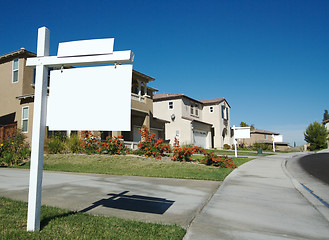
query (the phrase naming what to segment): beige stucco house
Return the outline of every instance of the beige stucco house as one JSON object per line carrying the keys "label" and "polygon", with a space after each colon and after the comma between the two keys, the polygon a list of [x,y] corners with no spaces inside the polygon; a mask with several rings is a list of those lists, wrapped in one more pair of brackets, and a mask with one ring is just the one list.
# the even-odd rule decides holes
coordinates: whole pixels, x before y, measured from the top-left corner
{"label": "beige stucco house", "polygon": [[[37,55],[22,48],[20,50],[5,54],[0,56],[0,126],[16,125],[26,135],[28,142],[31,142],[32,136],[33,108],[34,102],[34,69],[26,66],[26,58],[33,57]],[[155,79],[137,71],[133,70],[132,82],[131,105],[131,132],[106,132],[102,133],[102,138],[109,135],[116,136],[122,135],[127,145],[135,147],[140,139],[140,135],[137,129],[144,125],[148,127],[158,137],[164,138],[164,125],[166,121],[161,120],[153,117],[153,93],[158,90],[148,86],[148,83],[155,80]]]}
{"label": "beige stucco house", "polygon": [[34,91],[33,82],[34,70],[26,67],[26,59],[29,57],[34,57],[37,55],[22,48],[20,50],[6,54],[0,56],[0,125],[4,126],[9,125],[15,125],[26,135],[29,142],[31,141],[32,132],[33,112]]}
{"label": "beige stucco house", "polygon": [[[255,144],[256,143],[270,144],[272,147],[273,143],[272,135],[280,135],[280,134],[275,132],[259,129],[254,129],[250,131],[250,138],[240,139],[238,141],[239,144],[242,144],[246,146],[251,146]],[[285,150],[289,149],[289,144],[286,142],[276,142],[275,145],[276,149],[279,150]]]}
{"label": "beige stucco house", "polygon": [[166,140],[173,144],[176,137],[179,141],[181,145],[193,145],[200,146],[204,148],[216,148],[221,149],[225,143],[231,144],[230,127],[230,107],[226,100],[223,98],[200,101],[194,99],[183,94],[163,93],[154,95],[154,116],[168,121],[165,126],[165,132]]}

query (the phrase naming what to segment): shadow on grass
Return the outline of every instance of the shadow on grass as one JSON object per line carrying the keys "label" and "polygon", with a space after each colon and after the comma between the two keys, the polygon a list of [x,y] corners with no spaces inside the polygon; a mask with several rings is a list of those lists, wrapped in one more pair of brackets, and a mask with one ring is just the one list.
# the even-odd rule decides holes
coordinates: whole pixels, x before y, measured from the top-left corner
{"label": "shadow on grass", "polygon": [[72,211],[67,213],[61,214],[60,214],[44,218],[40,221],[40,230],[41,230],[49,224],[49,222],[55,219],[60,218],[64,218],[78,213],[79,212]]}

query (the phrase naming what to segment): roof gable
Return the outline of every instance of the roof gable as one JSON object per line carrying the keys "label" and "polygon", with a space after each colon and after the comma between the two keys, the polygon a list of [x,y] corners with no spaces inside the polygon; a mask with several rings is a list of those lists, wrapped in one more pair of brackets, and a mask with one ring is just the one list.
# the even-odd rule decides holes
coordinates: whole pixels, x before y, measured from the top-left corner
{"label": "roof gable", "polygon": [[16,51],[5,54],[0,56],[0,63],[8,62],[11,61],[16,58],[21,58],[36,57],[36,54],[25,49],[26,48],[22,48]]}

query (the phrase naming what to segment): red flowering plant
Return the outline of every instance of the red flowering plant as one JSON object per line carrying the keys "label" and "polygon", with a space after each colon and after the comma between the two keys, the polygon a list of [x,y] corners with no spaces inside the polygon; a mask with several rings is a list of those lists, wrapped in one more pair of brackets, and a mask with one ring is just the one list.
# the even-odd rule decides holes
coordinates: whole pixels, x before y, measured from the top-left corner
{"label": "red flowering plant", "polygon": [[118,136],[114,137],[108,136],[107,138],[106,136],[106,141],[101,143],[100,153],[110,154],[111,155],[115,155],[126,154],[126,152],[127,148],[125,147],[124,143],[121,139],[124,137],[122,136]]}
{"label": "red flowering plant", "polygon": [[101,153],[101,144],[100,139],[96,138],[91,132],[92,131],[82,131],[81,140],[79,141],[80,143],[80,147],[82,147],[84,152],[87,154],[91,154],[89,155]]}
{"label": "red flowering plant", "polygon": [[207,152],[206,150],[201,147],[193,146],[189,146],[181,147],[180,148],[178,139],[174,138],[174,150],[173,161],[191,162],[195,162],[192,158],[193,153],[194,154],[203,154],[205,158],[199,162],[206,165],[213,166],[223,168],[236,168],[236,166],[231,158],[229,158],[226,156],[218,156],[212,153]]}
{"label": "red flowering plant", "polygon": [[174,140],[174,152],[172,160],[174,161],[193,162],[195,161],[192,159],[192,155],[198,153],[202,154],[206,151],[203,148],[195,146],[188,146],[180,147],[179,145],[179,141],[176,137]]}
{"label": "red flowering plant", "polygon": [[212,153],[205,152],[204,154],[205,158],[201,163],[204,163],[205,165],[214,166],[222,168],[236,168],[236,166],[231,158],[229,158],[226,156],[218,156]]}
{"label": "red flowering plant", "polygon": [[162,156],[164,156],[165,152],[170,152],[170,149],[169,144],[163,142],[163,139],[160,138],[158,139],[155,138],[155,134],[151,134],[149,130],[146,126],[143,126],[140,130],[139,128],[139,132],[141,135],[141,140],[137,147],[140,148],[133,153],[140,155],[144,155],[147,157],[153,157],[157,159],[161,159]]}

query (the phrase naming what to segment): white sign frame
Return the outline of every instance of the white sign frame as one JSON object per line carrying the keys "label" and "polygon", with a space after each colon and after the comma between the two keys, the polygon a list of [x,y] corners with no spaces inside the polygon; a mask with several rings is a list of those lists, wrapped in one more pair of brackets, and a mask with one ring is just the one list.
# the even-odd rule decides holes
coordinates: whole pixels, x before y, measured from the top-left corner
{"label": "white sign frame", "polygon": [[250,127],[237,127],[234,125],[232,129],[234,130],[234,137],[235,153],[235,157],[238,157],[237,150],[237,139],[251,138],[250,137]]}
{"label": "white sign frame", "polygon": [[[28,206],[27,227],[27,231],[33,231],[40,230],[40,214],[41,204],[42,182],[43,160],[47,109],[47,93],[48,71],[48,67],[59,67],[83,65],[92,65],[126,63],[133,63],[134,55],[130,50],[126,51],[113,52],[112,54],[108,54],[108,50],[102,55],[76,56],[72,57],[67,57],[49,56],[49,49],[50,31],[45,27],[38,28],[37,53],[37,57],[27,59],[26,67],[36,67],[34,107],[31,152],[31,160],[29,186]],[[96,53],[101,55],[101,52]]]}
{"label": "white sign frame", "polygon": [[275,143],[278,142],[283,142],[283,136],[281,135],[274,135],[273,133],[272,137],[273,145],[273,151],[274,153],[276,151],[275,147]]}

